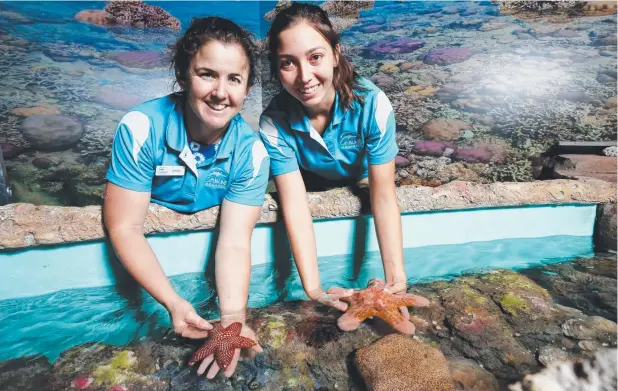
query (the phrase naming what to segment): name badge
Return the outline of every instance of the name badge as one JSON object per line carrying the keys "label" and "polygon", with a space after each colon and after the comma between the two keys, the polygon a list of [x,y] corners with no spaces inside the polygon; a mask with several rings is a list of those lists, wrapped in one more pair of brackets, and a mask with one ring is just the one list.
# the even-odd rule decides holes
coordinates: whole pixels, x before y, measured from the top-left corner
{"label": "name badge", "polygon": [[185,167],[183,166],[156,166],[156,170],[155,175],[158,176],[183,176],[185,173]]}

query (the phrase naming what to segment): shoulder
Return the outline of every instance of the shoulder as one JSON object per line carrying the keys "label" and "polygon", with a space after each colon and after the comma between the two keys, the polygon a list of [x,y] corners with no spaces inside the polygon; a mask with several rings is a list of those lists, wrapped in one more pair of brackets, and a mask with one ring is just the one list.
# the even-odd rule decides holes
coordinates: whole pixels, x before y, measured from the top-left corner
{"label": "shoulder", "polygon": [[162,135],[170,119],[170,114],[173,113],[176,105],[175,100],[171,95],[161,97],[147,101],[131,109],[123,115],[119,122],[119,126],[124,125],[133,135],[140,135],[142,139],[153,133]]}
{"label": "shoulder", "polygon": [[377,86],[371,81],[365,78],[361,77],[359,79],[359,87],[356,91],[359,95],[363,97],[364,102],[364,106],[374,106],[380,100],[387,98],[385,93]]}
{"label": "shoulder", "polygon": [[280,126],[282,126],[289,123],[289,119],[298,109],[295,98],[289,95],[288,91],[282,90],[271,100],[266,108],[262,113],[260,117],[260,127],[262,123],[262,119],[267,118]]}
{"label": "shoulder", "polygon": [[236,134],[236,148],[238,148],[240,153],[237,155],[253,154],[253,151],[259,149],[264,149],[261,139],[256,131],[238,114],[233,120],[233,129]]}

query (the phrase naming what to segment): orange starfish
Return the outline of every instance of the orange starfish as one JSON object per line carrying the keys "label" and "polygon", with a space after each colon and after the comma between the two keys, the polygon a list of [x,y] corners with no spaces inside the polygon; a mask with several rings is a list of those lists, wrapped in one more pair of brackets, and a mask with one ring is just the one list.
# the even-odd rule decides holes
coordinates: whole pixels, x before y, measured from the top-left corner
{"label": "orange starfish", "polygon": [[396,330],[405,334],[414,334],[415,330],[414,324],[404,317],[398,308],[404,306],[408,307],[411,306],[424,307],[429,305],[429,300],[420,296],[405,293],[399,294],[392,294],[384,291],[385,284],[383,280],[379,279],[374,279],[369,281],[367,288],[359,291],[347,297],[340,298],[340,300],[350,304],[344,315],[339,318],[337,323],[341,330],[346,331],[357,329],[365,319],[375,316],[379,317],[390,325]]}
{"label": "orange starfish", "polygon": [[225,328],[219,323],[214,323],[213,328],[209,333],[209,337],[202,347],[194,353],[188,364],[192,366],[195,362],[200,361],[214,353],[216,362],[220,368],[225,369],[231,362],[236,348],[248,348],[256,345],[256,342],[240,335],[242,328],[242,324],[238,322],[234,322]]}

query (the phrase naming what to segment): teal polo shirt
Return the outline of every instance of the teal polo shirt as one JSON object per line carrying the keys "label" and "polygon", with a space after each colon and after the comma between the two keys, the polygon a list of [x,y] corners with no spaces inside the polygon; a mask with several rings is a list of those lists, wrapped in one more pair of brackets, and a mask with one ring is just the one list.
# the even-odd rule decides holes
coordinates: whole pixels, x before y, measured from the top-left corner
{"label": "teal polo shirt", "polygon": [[271,159],[271,174],[275,176],[292,172],[301,168],[331,180],[352,179],[358,180],[368,176],[368,165],[376,165],[388,163],[394,159],[398,152],[395,135],[396,125],[392,106],[385,93],[367,79],[361,78],[359,83],[363,89],[357,93],[365,98],[362,104],[355,101],[350,109],[341,106],[339,94],[336,94],[331,122],[321,135],[314,129],[300,102],[284,90],[274,97],[261,116],[259,133]]}
{"label": "teal polo shirt", "polygon": [[218,144],[214,153],[198,162],[190,147],[184,122],[183,107],[171,94],[141,104],[124,115],[119,124],[113,142],[111,162],[106,178],[113,184],[134,191],[151,193],[151,201],[180,212],[189,213],[220,205],[224,198],[235,203],[253,206],[262,206],[268,180],[269,158],[261,140],[249,125],[237,114],[231,121],[229,127]]}

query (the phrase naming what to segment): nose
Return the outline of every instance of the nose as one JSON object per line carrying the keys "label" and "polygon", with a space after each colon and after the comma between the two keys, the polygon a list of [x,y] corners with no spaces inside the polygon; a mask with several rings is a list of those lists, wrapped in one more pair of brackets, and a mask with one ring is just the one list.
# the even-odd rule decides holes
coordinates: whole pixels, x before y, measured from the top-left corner
{"label": "nose", "polygon": [[311,68],[309,64],[302,64],[302,62],[299,66],[299,72],[298,77],[300,81],[304,84],[306,84],[310,81],[312,80],[313,75],[311,71]]}
{"label": "nose", "polygon": [[216,99],[222,100],[225,98],[226,90],[225,82],[220,80],[219,80],[214,87],[211,93],[212,96]]}

